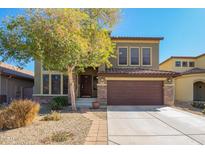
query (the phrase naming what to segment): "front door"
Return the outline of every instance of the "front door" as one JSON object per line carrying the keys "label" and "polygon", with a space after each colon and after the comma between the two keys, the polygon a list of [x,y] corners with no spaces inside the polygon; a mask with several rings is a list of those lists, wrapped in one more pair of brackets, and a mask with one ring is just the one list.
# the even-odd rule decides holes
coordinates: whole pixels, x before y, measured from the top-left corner
{"label": "front door", "polygon": [[197,82],[195,83],[194,84],[194,100],[197,101],[205,101],[205,83],[201,82]]}
{"label": "front door", "polygon": [[80,78],[80,96],[83,97],[91,97],[92,95],[92,76],[90,75],[81,75]]}

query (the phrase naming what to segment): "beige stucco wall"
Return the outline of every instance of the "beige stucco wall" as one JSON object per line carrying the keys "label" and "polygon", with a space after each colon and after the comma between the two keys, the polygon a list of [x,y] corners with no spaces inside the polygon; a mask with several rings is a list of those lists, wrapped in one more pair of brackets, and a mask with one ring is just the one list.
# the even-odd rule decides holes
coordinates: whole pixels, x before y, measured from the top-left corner
{"label": "beige stucco wall", "polygon": [[159,69],[162,70],[172,71],[173,69],[173,59],[168,60],[167,62],[160,64]]}
{"label": "beige stucco wall", "polygon": [[203,56],[202,56],[198,58],[197,57],[196,63],[196,67],[203,68],[205,69],[205,55]]}
{"label": "beige stucco wall", "polygon": [[[193,58],[187,59],[189,58],[172,58],[174,59],[170,59],[164,63],[160,64],[160,70],[174,71],[178,72],[182,72],[186,71],[190,69],[193,69],[193,67],[189,67],[189,62],[195,62],[195,67],[198,67],[198,61],[195,61],[197,60]],[[181,63],[184,61],[188,62],[188,67],[181,67],[183,66],[179,67],[175,67],[175,62],[177,61],[181,61]],[[205,62],[205,59],[204,60]],[[204,65],[205,67],[205,64]]]}
{"label": "beige stucco wall", "polygon": [[201,73],[203,74],[197,74],[185,75],[175,78],[175,100],[178,101],[193,101],[193,84],[198,81],[204,81],[205,83],[205,73]]}
{"label": "beige stucco wall", "polygon": [[1,85],[0,88],[0,95],[7,95],[7,101],[14,99],[18,97],[22,98],[23,96],[23,89],[26,88],[33,88],[33,81],[29,81],[21,79],[9,78],[4,76],[0,76],[1,80],[0,85]]}
{"label": "beige stucco wall", "polygon": [[201,56],[197,58],[174,58],[170,59],[164,63],[160,64],[160,70],[165,70],[172,71],[181,72],[186,71],[190,69],[193,69],[193,67],[175,67],[175,61],[187,61],[188,63],[191,62],[195,62],[195,67],[202,68],[204,68],[205,70],[205,55],[203,56]]}
{"label": "beige stucco wall", "polygon": [[33,94],[40,94],[41,92],[41,63],[39,61],[35,61],[35,63],[34,67],[35,65],[34,70],[34,85]]}

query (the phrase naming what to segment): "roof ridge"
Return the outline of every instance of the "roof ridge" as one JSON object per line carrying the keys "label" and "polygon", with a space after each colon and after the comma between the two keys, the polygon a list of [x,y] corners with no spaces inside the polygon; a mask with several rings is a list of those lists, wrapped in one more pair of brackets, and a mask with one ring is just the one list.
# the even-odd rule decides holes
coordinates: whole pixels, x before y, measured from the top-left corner
{"label": "roof ridge", "polygon": [[111,39],[139,39],[150,40],[148,39],[155,40],[162,40],[165,38],[163,37],[148,37],[138,36],[140,37],[134,36],[111,36]]}
{"label": "roof ridge", "polygon": [[31,71],[23,69],[21,69],[18,67],[8,64],[1,62],[0,63],[0,67],[1,67],[15,71],[17,71],[17,72],[29,75],[34,76],[34,73]]}
{"label": "roof ridge", "polygon": [[197,56],[171,56],[163,61],[158,65],[160,65],[164,63],[173,58],[193,58],[193,59],[201,57],[201,56],[205,56],[205,53],[204,53],[202,54],[201,54]]}
{"label": "roof ridge", "polygon": [[180,73],[182,75],[190,74],[201,73],[205,73],[205,69],[204,68],[200,68],[197,67],[190,69]]}

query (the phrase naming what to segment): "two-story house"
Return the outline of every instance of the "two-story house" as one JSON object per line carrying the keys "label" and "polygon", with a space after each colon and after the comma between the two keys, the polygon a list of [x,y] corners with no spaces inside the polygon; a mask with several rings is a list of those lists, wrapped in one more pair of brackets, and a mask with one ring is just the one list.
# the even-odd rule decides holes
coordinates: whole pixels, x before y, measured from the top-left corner
{"label": "two-story house", "polygon": [[165,70],[178,72],[181,74],[173,80],[175,80],[175,100],[178,101],[183,101],[187,102],[192,101],[205,101],[205,54],[204,54],[194,57],[174,56],[169,58],[160,64],[160,70]]}
{"label": "two-story house", "polygon": [[[76,95],[77,98],[96,98],[101,103],[106,103],[109,105],[160,105],[165,104],[172,105],[174,102],[174,89],[173,78],[177,76],[177,73],[170,71],[165,71],[159,70],[159,47],[160,41],[164,39],[161,37],[111,37],[112,41],[116,44],[116,48],[115,53],[117,57],[109,59],[113,67],[109,68],[103,65],[97,69],[88,68],[85,72],[75,75]],[[66,74],[53,71],[47,71],[42,68],[41,63],[36,61],[35,64],[35,83],[33,98],[41,102],[48,102],[53,96],[66,96],[69,90],[67,84],[68,80]]]}

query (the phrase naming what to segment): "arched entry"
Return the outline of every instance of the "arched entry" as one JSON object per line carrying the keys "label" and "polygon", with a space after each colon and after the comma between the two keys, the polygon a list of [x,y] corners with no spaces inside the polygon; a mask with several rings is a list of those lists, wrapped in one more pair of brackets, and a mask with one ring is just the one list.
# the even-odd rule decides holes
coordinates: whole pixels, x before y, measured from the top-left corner
{"label": "arched entry", "polygon": [[194,85],[194,100],[197,101],[205,101],[205,83],[201,81],[197,81],[199,82],[195,82]]}

